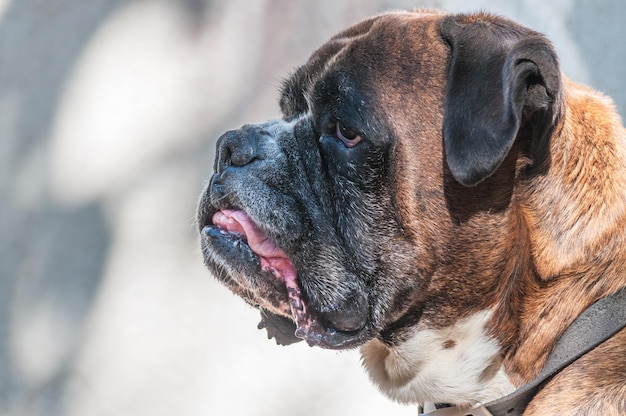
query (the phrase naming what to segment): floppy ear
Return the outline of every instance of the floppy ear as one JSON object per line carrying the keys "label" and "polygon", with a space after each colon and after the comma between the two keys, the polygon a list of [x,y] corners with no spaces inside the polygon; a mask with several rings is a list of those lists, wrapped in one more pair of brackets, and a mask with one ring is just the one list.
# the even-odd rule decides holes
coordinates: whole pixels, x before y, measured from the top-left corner
{"label": "floppy ear", "polygon": [[479,20],[462,16],[446,18],[442,24],[442,35],[451,47],[451,56],[446,93],[443,130],[447,163],[454,178],[463,185],[474,186],[491,175],[499,166],[511,148],[523,123],[533,122],[532,151],[537,152],[540,148],[546,153],[546,145],[559,113],[561,98],[561,79],[557,56],[551,44],[542,36],[505,19]]}

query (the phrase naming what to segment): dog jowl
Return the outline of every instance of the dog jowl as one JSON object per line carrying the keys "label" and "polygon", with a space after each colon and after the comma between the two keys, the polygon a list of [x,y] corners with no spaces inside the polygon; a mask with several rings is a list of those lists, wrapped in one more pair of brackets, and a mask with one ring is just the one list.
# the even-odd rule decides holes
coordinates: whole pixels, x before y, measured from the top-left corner
{"label": "dog jowl", "polygon": [[[284,82],[280,104],[284,118],[229,131],[219,138],[213,176],[199,203],[198,219],[205,262],[214,275],[239,296],[261,311],[262,325],[282,345],[303,339],[310,345],[336,349],[360,347],[370,376],[388,396],[403,402],[444,402],[469,406],[507,394],[536,375],[563,331],[591,303],[626,286],[626,275],[619,270],[626,260],[626,135],[609,99],[562,76],[554,48],[544,36],[505,19],[489,15],[446,15],[435,12],[397,12],[368,19],[333,37]],[[547,385],[529,407],[528,414],[552,414],[543,406],[561,395],[555,415],[585,404],[604,407],[608,413],[624,403],[618,392],[626,389],[626,364],[610,365],[593,355],[624,357],[626,332],[621,332],[583,360],[586,378],[607,380],[607,388],[588,391],[570,381],[580,376],[576,362]]]}

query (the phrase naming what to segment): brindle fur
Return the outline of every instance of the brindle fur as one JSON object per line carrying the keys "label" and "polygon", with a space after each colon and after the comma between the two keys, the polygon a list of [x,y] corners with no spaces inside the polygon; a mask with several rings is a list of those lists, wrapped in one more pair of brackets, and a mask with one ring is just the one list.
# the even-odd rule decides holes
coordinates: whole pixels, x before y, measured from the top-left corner
{"label": "brindle fur", "polygon": [[[281,230],[267,231],[294,258],[311,302],[330,308],[321,298],[327,297],[332,302],[361,289],[370,306],[366,338],[375,337],[390,346],[403,342],[417,328],[443,328],[479,310],[493,310],[488,332],[501,343],[503,364],[511,381],[518,386],[536,376],[561,333],[588,305],[626,285],[626,133],[611,101],[600,93],[574,83],[561,74],[551,45],[543,36],[507,20],[487,14],[447,16],[434,12],[384,14],[358,24],[332,38],[284,83],[281,105],[285,119],[302,125],[293,144],[305,139],[316,143],[329,112],[351,121],[372,143],[354,156],[347,156],[301,144],[302,174],[323,188],[321,192],[306,188],[303,193],[314,193],[317,204],[299,195],[304,206],[315,205],[292,217],[308,222],[297,242],[281,237]],[[587,414],[626,415],[626,329],[555,376],[530,404],[527,415]],[[494,105],[504,112],[509,104],[519,123],[511,127],[507,118],[479,122],[512,137],[501,144],[504,156],[476,169],[464,154],[451,164],[456,148],[469,145],[454,142],[453,132],[475,122],[476,106]],[[510,74],[505,66],[516,47],[534,64],[529,75]],[[525,89],[511,93],[511,103],[499,101],[509,83],[521,78]],[[451,88],[452,76],[460,61],[471,69],[460,83]],[[325,279],[323,287],[306,276],[307,272]],[[206,209],[201,206],[200,225],[206,224]],[[471,56],[461,56],[460,47],[472,50]],[[276,207],[271,197],[262,203]],[[344,168],[346,163],[359,164],[353,169]],[[203,204],[212,203],[206,195]]]}

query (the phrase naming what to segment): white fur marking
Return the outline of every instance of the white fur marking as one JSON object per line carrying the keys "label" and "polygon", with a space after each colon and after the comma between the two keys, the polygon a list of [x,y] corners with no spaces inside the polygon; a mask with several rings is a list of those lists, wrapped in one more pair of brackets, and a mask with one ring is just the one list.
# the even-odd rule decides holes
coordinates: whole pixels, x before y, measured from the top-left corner
{"label": "white fur marking", "polygon": [[[487,402],[505,395],[515,390],[505,373],[499,358],[500,349],[496,340],[485,334],[485,325],[489,320],[491,313],[483,310],[446,328],[437,330],[425,329],[419,330],[406,342],[392,349],[375,339],[362,347],[361,352],[365,366],[370,376],[385,394],[400,402],[409,403],[439,402],[460,405],[473,405]],[[498,367],[492,371],[486,370],[495,363]]]}

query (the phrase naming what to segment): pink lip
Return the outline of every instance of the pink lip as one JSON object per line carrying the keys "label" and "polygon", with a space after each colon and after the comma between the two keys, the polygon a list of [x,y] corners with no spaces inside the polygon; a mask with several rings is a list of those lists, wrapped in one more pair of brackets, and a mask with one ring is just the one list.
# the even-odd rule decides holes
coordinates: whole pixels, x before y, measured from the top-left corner
{"label": "pink lip", "polygon": [[214,225],[228,232],[240,234],[245,237],[250,248],[258,256],[263,270],[270,270],[276,277],[284,282],[287,290],[292,316],[297,325],[296,336],[306,339],[307,335],[312,328],[318,326],[317,320],[311,317],[307,312],[307,307],[302,295],[302,290],[299,283],[296,270],[288,256],[264,233],[260,230],[248,214],[240,210],[222,210],[215,213],[212,218]]}

